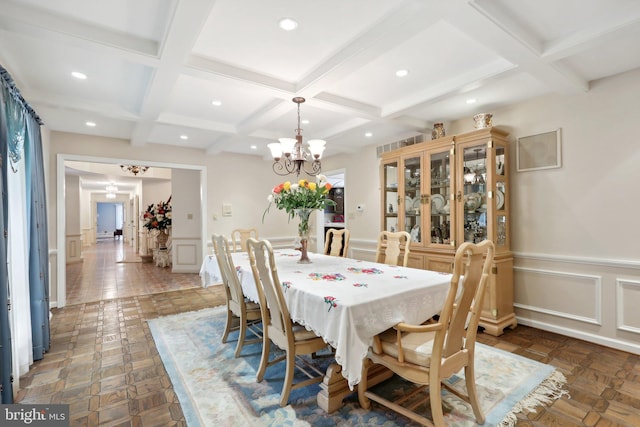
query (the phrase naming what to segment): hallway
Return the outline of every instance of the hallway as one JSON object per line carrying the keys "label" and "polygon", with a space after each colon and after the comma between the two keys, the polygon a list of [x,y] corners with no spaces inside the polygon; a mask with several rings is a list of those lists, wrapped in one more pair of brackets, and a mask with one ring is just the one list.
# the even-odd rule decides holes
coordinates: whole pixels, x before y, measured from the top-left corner
{"label": "hallway", "polygon": [[169,291],[187,289],[201,286],[200,277],[195,273],[171,273],[171,268],[158,267],[151,263],[143,263],[132,247],[125,243],[124,239],[98,239],[96,244],[83,247],[83,263],[68,264],[66,268],[67,281],[66,304],[71,305],[110,299],[152,294]]}

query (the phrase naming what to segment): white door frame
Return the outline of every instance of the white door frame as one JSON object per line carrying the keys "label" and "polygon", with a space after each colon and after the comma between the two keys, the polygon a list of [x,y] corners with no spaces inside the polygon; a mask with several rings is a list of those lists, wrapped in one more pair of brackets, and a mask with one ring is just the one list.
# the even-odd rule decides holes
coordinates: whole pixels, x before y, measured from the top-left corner
{"label": "white door frame", "polygon": [[200,170],[200,205],[202,222],[201,223],[201,234],[202,254],[207,254],[207,226],[206,222],[207,196],[207,184],[206,165],[194,165],[135,160],[58,153],[56,171],[57,204],[56,233],[57,257],[57,270],[57,294],[56,307],[63,308],[66,304],[66,210],[64,193],[65,183],[65,161],[75,161],[112,164],[130,164],[143,163],[148,166],[176,169]]}

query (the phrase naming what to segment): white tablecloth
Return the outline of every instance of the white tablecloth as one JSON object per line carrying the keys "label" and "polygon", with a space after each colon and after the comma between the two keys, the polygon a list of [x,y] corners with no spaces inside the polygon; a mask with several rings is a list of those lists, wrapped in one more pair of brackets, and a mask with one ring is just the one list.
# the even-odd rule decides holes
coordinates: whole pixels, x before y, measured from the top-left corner
{"label": "white tablecloth", "polygon": [[[360,381],[363,359],[373,341],[374,336],[400,322],[419,324],[440,311],[449,286],[451,275],[427,270],[399,267],[339,257],[332,257],[310,252],[311,264],[298,264],[299,252],[292,250],[275,250],[275,255],[278,272],[292,319],[323,337],[336,351],[336,360],[342,367],[342,373],[352,387]],[[247,253],[234,253],[232,256],[246,296],[256,302],[257,295]],[[216,275],[212,271],[217,270],[217,263],[214,256],[208,256],[202,268],[210,275]]]}

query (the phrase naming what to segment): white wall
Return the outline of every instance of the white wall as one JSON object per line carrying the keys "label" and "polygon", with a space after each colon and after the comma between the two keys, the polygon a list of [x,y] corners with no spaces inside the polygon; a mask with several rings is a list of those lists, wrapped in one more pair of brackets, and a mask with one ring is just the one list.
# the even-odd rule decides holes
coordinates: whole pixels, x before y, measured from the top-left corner
{"label": "white wall", "polygon": [[190,272],[195,273],[199,272],[203,260],[202,247],[203,239],[202,235],[201,200],[200,171],[194,170],[174,169],[172,173],[172,228],[171,232],[172,240],[171,246],[172,268],[174,272]]}

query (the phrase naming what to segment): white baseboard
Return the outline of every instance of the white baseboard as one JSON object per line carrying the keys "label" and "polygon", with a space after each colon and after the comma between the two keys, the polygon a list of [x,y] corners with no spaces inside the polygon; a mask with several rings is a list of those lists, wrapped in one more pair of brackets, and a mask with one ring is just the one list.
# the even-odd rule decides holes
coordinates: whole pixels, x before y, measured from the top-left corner
{"label": "white baseboard", "polygon": [[640,344],[634,344],[626,341],[622,341],[608,337],[593,334],[586,332],[554,325],[544,322],[518,317],[517,318],[518,324],[524,325],[570,337],[580,339],[585,341],[620,350],[635,354],[640,355]]}

